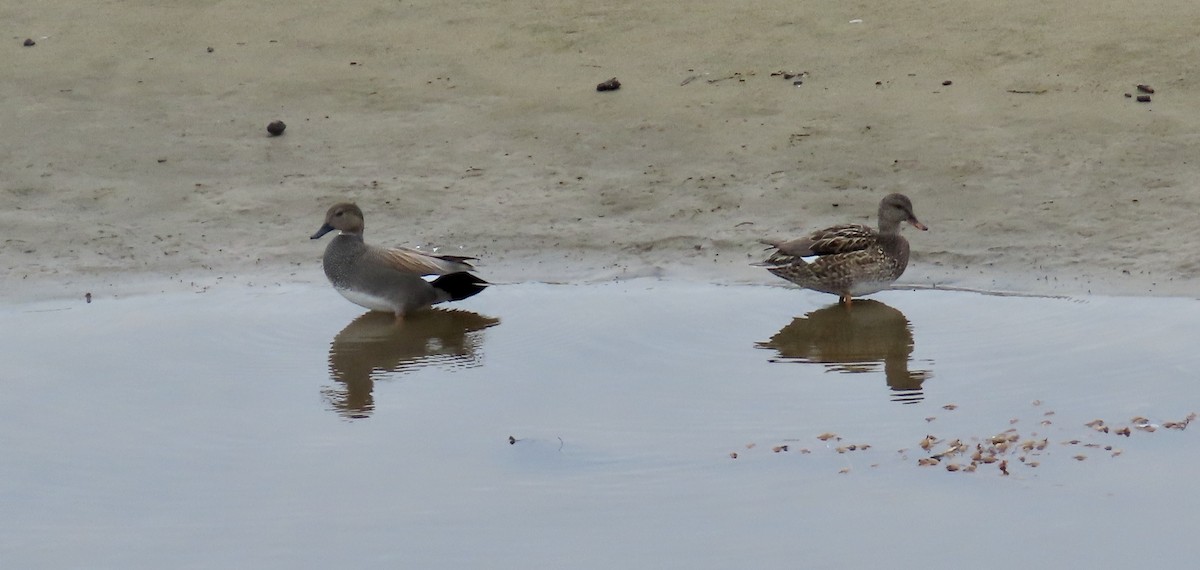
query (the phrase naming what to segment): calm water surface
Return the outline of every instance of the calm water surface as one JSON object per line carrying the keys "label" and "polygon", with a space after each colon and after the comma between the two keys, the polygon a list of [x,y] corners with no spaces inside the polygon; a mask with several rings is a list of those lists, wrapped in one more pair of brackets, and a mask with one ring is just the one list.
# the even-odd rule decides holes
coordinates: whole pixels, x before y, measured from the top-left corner
{"label": "calm water surface", "polygon": [[[0,401],[0,566],[9,568],[319,568],[348,566],[428,568],[615,568],[1080,567],[1189,566],[1199,554],[1200,500],[1193,483],[1200,466],[1200,425],[1174,430],[1200,407],[1200,353],[1195,346],[1200,300],[1135,298],[1045,299],[924,291],[885,292],[845,310],[824,296],[795,289],[636,281],[594,286],[513,285],[493,288],[450,311],[433,311],[402,324],[361,312],[327,288],[225,289],[207,293],[2,307]],[[966,448],[929,467],[917,462],[950,449],[957,439]],[[967,472],[976,448],[997,459]]]}

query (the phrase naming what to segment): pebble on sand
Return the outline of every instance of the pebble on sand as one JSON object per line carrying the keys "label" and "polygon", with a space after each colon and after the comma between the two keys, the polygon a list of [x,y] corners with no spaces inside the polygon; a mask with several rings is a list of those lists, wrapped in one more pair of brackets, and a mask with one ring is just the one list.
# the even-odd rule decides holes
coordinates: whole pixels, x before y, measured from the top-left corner
{"label": "pebble on sand", "polygon": [[618,78],[614,77],[597,85],[596,90],[602,92],[607,91],[611,91],[619,89],[621,85],[617,79]]}

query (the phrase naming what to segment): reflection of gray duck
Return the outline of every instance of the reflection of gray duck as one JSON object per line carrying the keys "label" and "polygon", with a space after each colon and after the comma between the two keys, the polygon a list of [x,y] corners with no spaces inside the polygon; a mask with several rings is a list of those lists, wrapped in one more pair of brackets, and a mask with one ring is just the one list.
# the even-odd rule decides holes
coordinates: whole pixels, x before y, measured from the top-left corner
{"label": "reflection of gray duck", "polygon": [[373,408],[373,380],[389,373],[399,373],[427,366],[469,367],[479,365],[482,335],[476,332],[500,323],[498,319],[458,310],[433,309],[413,314],[403,321],[396,321],[390,313],[368,312],[354,320],[334,337],[329,352],[330,375],[345,387],[326,389],[326,395],[338,412],[349,417],[367,417]]}
{"label": "reflection of gray duck", "polygon": [[849,305],[853,297],[874,293],[888,288],[904,271],[908,263],[910,247],[907,241],[900,233],[901,223],[906,222],[921,230],[928,229],[915,216],[910,198],[896,193],[883,197],[878,207],[878,230],[859,224],[842,224],[815,231],[805,236],[790,240],[762,240],[775,250],[767,260],[756,264],[767,268],[772,274],[809,289],[838,295],[841,303]]}
{"label": "reflection of gray duck", "polygon": [[909,322],[899,310],[874,300],[864,300],[855,304],[853,311],[842,305],[833,305],[796,318],[766,342],[758,343],[757,347],[777,350],[781,360],[826,364],[831,370],[848,373],[876,371],[882,361],[887,383],[892,390],[904,393],[895,395],[898,401],[919,401],[922,382],[932,375],[927,371],[909,371],[908,366],[914,343]]}

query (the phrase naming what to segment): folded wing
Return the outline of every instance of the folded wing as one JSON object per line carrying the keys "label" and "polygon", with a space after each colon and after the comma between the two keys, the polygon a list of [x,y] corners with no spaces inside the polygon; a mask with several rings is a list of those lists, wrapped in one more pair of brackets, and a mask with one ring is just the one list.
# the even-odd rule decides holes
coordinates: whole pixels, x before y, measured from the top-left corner
{"label": "folded wing", "polygon": [[387,264],[398,270],[421,275],[444,275],[461,272],[474,271],[475,267],[469,262],[477,258],[472,257],[432,254],[409,248],[399,247],[395,248],[377,250],[377,252]]}
{"label": "folded wing", "polygon": [[794,263],[798,258],[842,254],[865,250],[879,238],[875,229],[858,224],[843,224],[815,231],[805,236],[787,241],[777,240],[762,240],[776,250],[762,265],[768,266]]}

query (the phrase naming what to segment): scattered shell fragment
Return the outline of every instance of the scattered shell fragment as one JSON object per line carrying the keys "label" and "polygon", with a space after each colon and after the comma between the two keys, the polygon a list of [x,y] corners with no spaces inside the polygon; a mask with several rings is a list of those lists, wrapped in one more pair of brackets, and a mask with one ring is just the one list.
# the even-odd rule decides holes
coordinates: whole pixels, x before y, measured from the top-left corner
{"label": "scattered shell fragment", "polygon": [[1007,468],[1008,464],[1007,460],[1004,460],[999,463],[998,467],[1002,474],[1007,476],[1009,473]]}
{"label": "scattered shell fragment", "polygon": [[948,448],[940,453],[930,456],[933,458],[938,459],[964,451],[966,447],[961,440],[955,439],[949,444]]}
{"label": "scattered shell fragment", "polygon": [[837,434],[829,432],[825,432],[817,436],[817,439],[824,441],[828,441],[829,439],[833,439],[838,438]]}
{"label": "scattered shell fragment", "polygon": [[942,408],[946,410],[955,410],[958,406],[955,404],[951,403],[949,404],[943,405]]}
{"label": "scattered shell fragment", "polygon": [[736,452],[731,452],[730,451],[729,456],[731,459],[737,459],[738,457],[738,453]]}
{"label": "scattered shell fragment", "polygon": [[848,467],[844,468],[843,468],[837,473],[842,474],[847,474],[850,472],[850,468]]}
{"label": "scattered shell fragment", "polygon": [[1074,459],[1078,461],[1082,461],[1086,460],[1087,456],[1085,455],[1079,454],[1081,455],[1077,455],[1073,456]]}
{"label": "scattered shell fragment", "polygon": [[1150,86],[1146,84],[1138,84],[1136,87],[1139,92],[1144,93],[1151,94],[1155,93],[1155,89]]}

